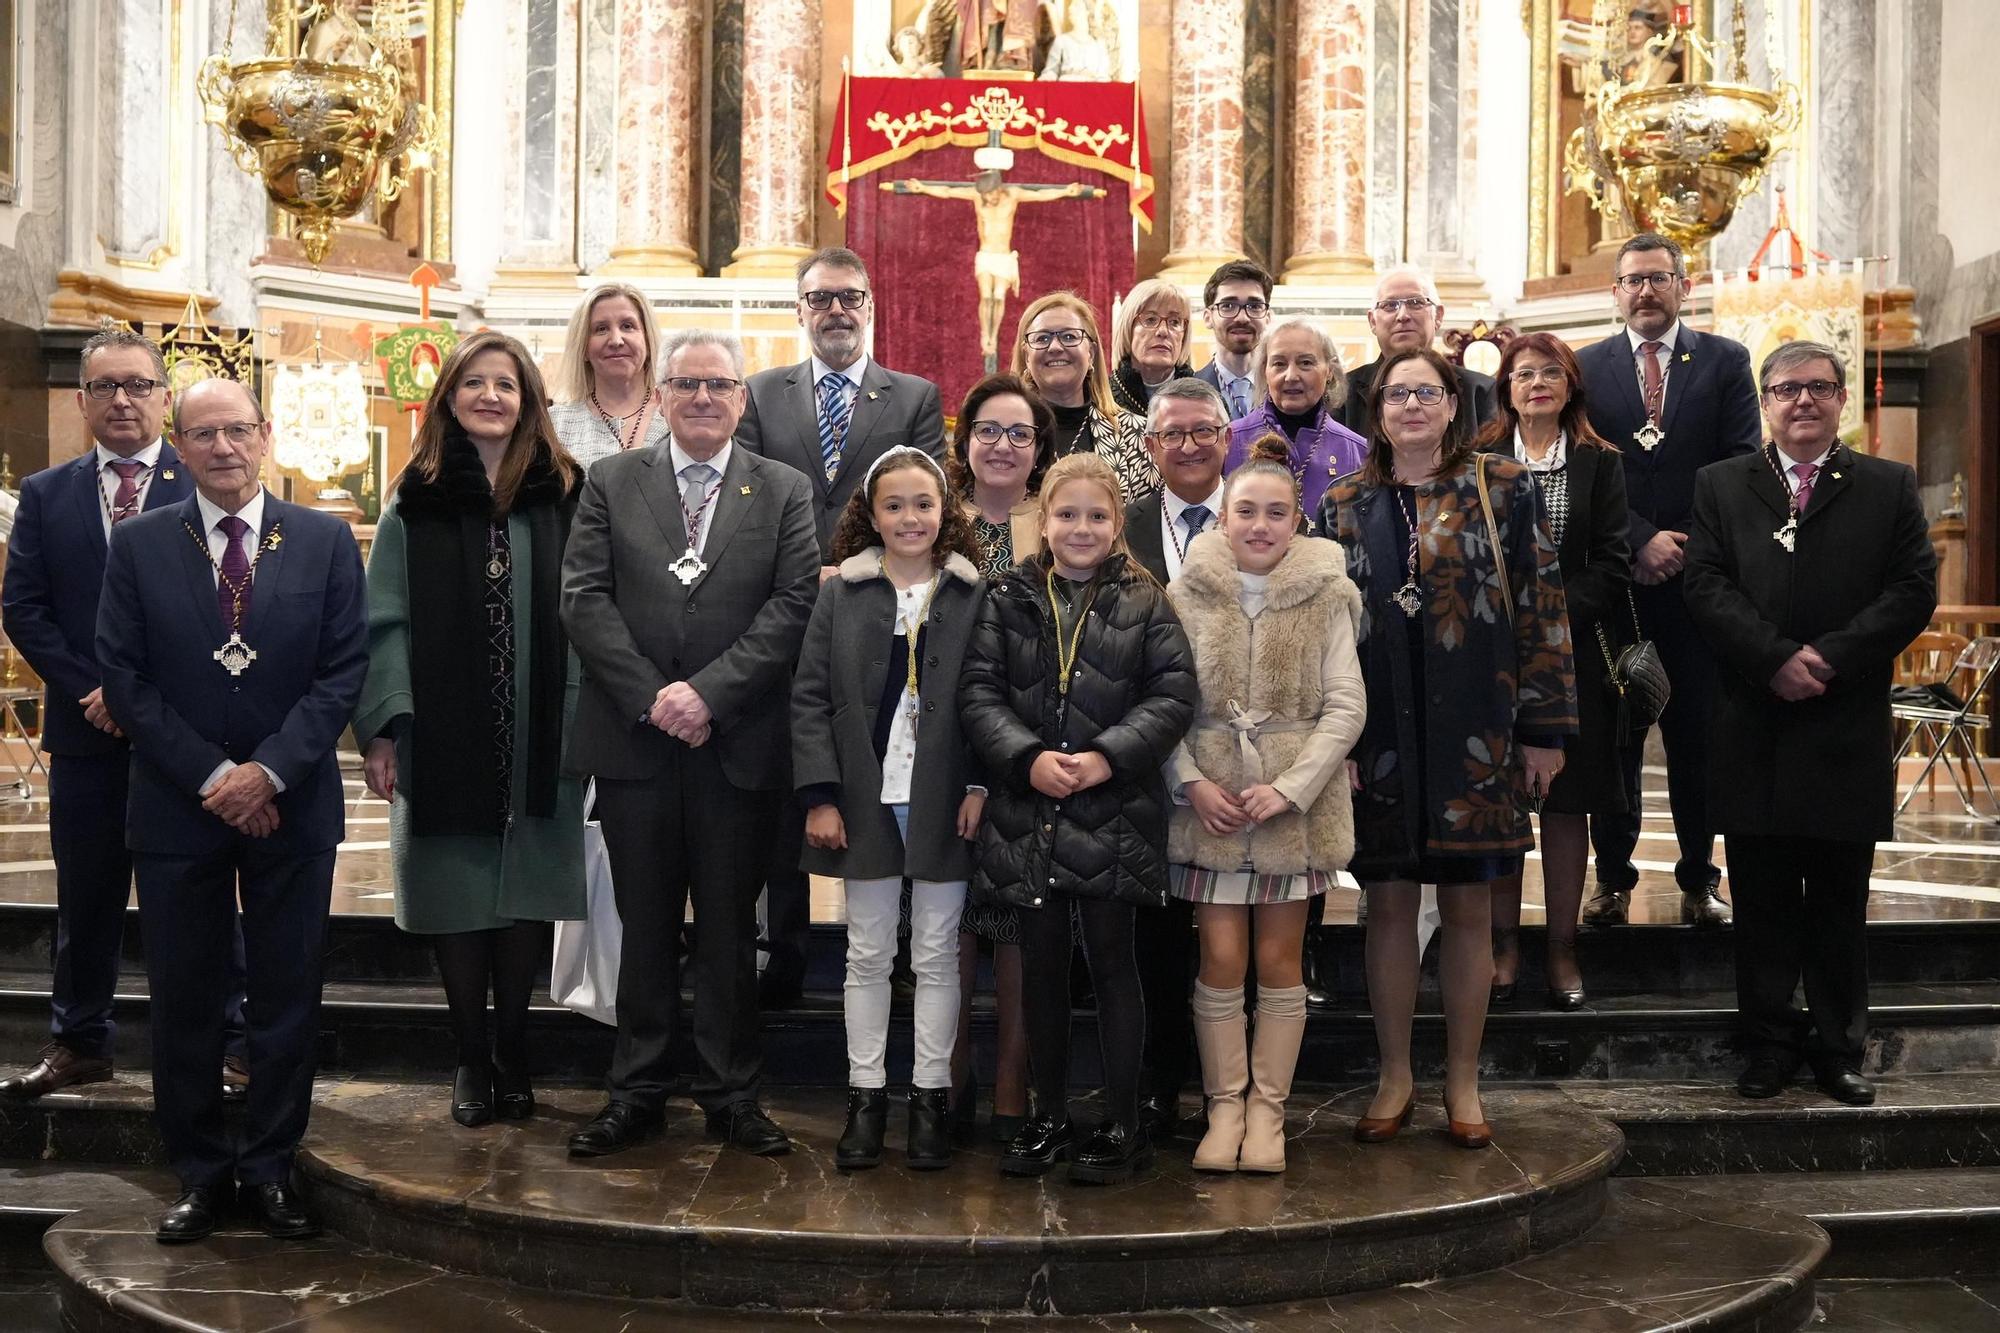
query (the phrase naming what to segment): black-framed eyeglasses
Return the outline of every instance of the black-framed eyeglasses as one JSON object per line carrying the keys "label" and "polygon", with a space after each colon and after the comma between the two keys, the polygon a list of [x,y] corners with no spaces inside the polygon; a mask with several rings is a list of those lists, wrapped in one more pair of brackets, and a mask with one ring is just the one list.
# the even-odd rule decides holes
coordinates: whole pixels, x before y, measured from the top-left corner
{"label": "black-framed eyeglasses", "polygon": [[1225,317],[1233,317],[1240,313],[1248,315],[1253,318],[1259,318],[1269,315],[1270,305],[1266,300],[1255,298],[1248,299],[1226,298],[1215,302],[1208,308]]}
{"label": "black-framed eyeglasses", "polygon": [[1423,295],[1397,298],[1384,298],[1374,302],[1373,309],[1377,312],[1393,317],[1406,308],[1414,315],[1422,315],[1424,311],[1437,304]]}
{"label": "black-framed eyeglasses", "polygon": [[1024,341],[1033,350],[1046,350],[1053,344],[1058,344],[1066,349],[1073,349],[1086,341],[1088,335],[1081,328],[1064,328],[1052,330],[1042,330],[1025,334]]}
{"label": "black-framed eyeglasses", "polygon": [[1186,429],[1173,429],[1146,432],[1146,438],[1170,449],[1184,448],[1190,441],[1198,447],[1210,447],[1222,437],[1222,429],[1213,425],[1204,425]]}
{"label": "black-framed eyeglasses", "polygon": [[1657,271],[1652,273],[1622,275],[1615,278],[1614,285],[1628,293],[1637,293],[1649,286],[1656,291],[1664,291],[1672,284],[1680,279],[1680,275],[1672,271]]}
{"label": "black-framed eyeglasses", "polygon": [[711,395],[720,396],[743,387],[743,381],[726,377],[707,377],[673,376],[664,381],[671,392],[680,397],[692,397],[705,387]]}
{"label": "black-framed eyeglasses", "polygon": [[1404,405],[1413,394],[1421,405],[1428,407],[1438,405],[1446,397],[1446,390],[1440,386],[1427,384],[1418,386],[1398,385],[1388,386],[1381,391],[1385,403],[1395,406]]}
{"label": "black-framed eyeglasses", "polygon": [[144,377],[123,380],[104,378],[87,381],[83,387],[89,397],[100,401],[113,399],[122,387],[129,399],[140,400],[150,397],[155,390],[164,387],[166,382]]}
{"label": "black-framed eyeglasses", "polygon": [[1004,426],[998,422],[986,419],[973,421],[969,433],[972,440],[988,446],[1004,443],[1015,449],[1027,449],[1034,446],[1038,432],[1034,425],[1018,424]]}
{"label": "black-framed eyeglasses", "polygon": [[178,433],[184,442],[203,448],[211,447],[219,437],[224,438],[233,446],[247,445],[258,432],[262,423],[250,423],[236,422],[223,425],[191,428]]}
{"label": "black-framed eyeglasses", "polygon": [[834,291],[816,290],[802,293],[801,297],[812,310],[821,311],[829,310],[837,299],[843,309],[851,311],[860,309],[867,300],[870,293],[861,289],[843,289]]}
{"label": "black-framed eyeglasses", "polygon": [[1841,385],[1829,380],[1818,379],[1806,382],[1783,381],[1765,386],[1764,392],[1782,402],[1796,401],[1802,391],[1808,392],[1814,400],[1823,401],[1832,400],[1841,389]]}

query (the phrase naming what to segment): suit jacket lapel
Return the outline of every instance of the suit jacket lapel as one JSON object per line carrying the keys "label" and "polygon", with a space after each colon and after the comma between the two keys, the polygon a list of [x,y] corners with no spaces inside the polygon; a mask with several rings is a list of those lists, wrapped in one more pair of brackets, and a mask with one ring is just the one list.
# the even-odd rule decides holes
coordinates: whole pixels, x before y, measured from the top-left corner
{"label": "suit jacket lapel", "polygon": [[85,537],[90,549],[101,567],[107,554],[104,520],[104,500],[102,494],[102,478],[98,472],[94,443],[91,450],[73,462],[72,489],[77,525],[89,535]]}
{"label": "suit jacket lapel", "polygon": [[256,545],[248,552],[254,573],[250,590],[250,603],[244,614],[244,632],[247,640],[251,626],[261,624],[262,617],[277,596],[287,543],[281,528],[284,517],[284,505],[267,492],[265,497],[261,530],[256,537]]}
{"label": "suit jacket lapel", "polygon": [[[820,449],[818,401],[811,360],[806,360],[793,368],[788,396],[791,402],[795,421],[795,438],[801,443],[805,456],[796,464],[810,479],[817,497],[824,499],[829,489]],[[850,437],[854,431],[850,422]]]}
{"label": "suit jacket lapel", "polygon": [[1698,335],[1683,323],[1679,326],[1675,346],[1665,350],[1671,369],[1667,371],[1661,425],[1664,440],[1662,448],[1672,443],[1672,429],[1678,407],[1691,391],[1698,368],[1705,368],[1705,359],[1694,359]]}
{"label": "suit jacket lapel", "polygon": [[1788,484],[1773,472],[1768,463],[1767,456],[1759,456],[1757,467],[1752,474],[1750,484],[1752,492],[1781,520],[1790,515],[1791,499]]}
{"label": "suit jacket lapel", "polygon": [[163,444],[154,477],[148,487],[142,509],[149,510],[178,502],[193,493],[192,481],[180,457],[170,444]]}
{"label": "suit jacket lapel", "polygon": [[873,456],[864,446],[876,425],[889,410],[889,395],[893,382],[878,363],[871,358],[859,384],[842,451],[840,462],[831,485],[836,484],[844,474],[854,467],[865,468]]}
{"label": "suit jacket lapel", "polygon": [[227,637],[228,629],[222,624],[217,595],[217,571],[210,554],[202,516],[196,497],[191,494],[181,505],[182,532],[170,536],[171,545],[180,552],[181,567],[198,616],[205,626],[212,641],[219,644]]}
{"label": "suit jacket lapel", "polygon": [[717,484],[719,489],[713,503],[714,510],[702,555],[705,564],[711,569],[715,567],[750,507],[756,503],[757,486],[752,478],[751,460],[747,452],[732,448],[727,467]]}
{"label": "suit jacket lapel", "polygon": [[[1646,420],[1645,407],[1640,387],[1641,362],[1622,327],[1613,345],[1607,349],[1610,361],[1619,372],[1612,377],[1618,382],[1620,395],[1628,414],[1627,419],[1635,422],[1634,430]],[[1611,441],[1624,452],[1646,452],[1638,448],[1629,431],[1623,439],[1615,439]]]}
{"label": "suit jacket lapel", "polygon": [[1135,505],[1135,512],[1127,526],[1127,542],[1138,562],[1149,570],[1166,572],[1164,539],[1162,533],[1163,495],[1156,493]]}
{"label": "suit jacket lapel", "polygon": [[1813,492],[1807,511],[1801,516],[1801,523],[1814,520],[1841,496],[1850,486],[1849,468],[1844,466],[1845,446],[1836,446],[1816,476]]}
{"label": "suit jacket lapel", "polygon": [[677,556],[686,550],[686,523],[681,501],[679,482],[674,470],[669,442],[663,441],[649,448],[639,478],[639,490],[667,542],[671,556]]}

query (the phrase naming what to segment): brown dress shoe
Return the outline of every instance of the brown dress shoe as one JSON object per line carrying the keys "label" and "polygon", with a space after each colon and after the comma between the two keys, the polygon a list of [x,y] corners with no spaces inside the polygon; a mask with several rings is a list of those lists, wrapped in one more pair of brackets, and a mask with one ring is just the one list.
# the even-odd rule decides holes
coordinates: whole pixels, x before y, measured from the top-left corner
{"label": "brown dress shoe", "polygon": [[1733,918],[1731,909],[1721,898],[1716,885],[1711,883],[1696,889],[1683,890],[1681,910],[1681,923],[1699,928],[1714,928],[1731,924]]}
{"label": "brown dress shoe", "polygon": [[1615,890],[1599,882],[1594,895],[1581,912],[1581,924],[1587,928],[1603,928],[1626,925],[1629,918],[1630,890]]}
{"label": "brown dress shoe", "polygon": [[85,1056],[58,1042],[52,1041],[41,1050],[39,1062],[30,1070],[0,1082],[0,1098],[21,1101],[32,1100],[69,1086],[106,1081],[112,1077],[113,1065],[110,1059]]}
{"label": "brown dress shoe", "polygon": [[224,1055],[222,1069],[222,1094],[224,1102],[237,1103],[246,1101],[250,1080],[247,1064],[243,1057],[235,1055]]}

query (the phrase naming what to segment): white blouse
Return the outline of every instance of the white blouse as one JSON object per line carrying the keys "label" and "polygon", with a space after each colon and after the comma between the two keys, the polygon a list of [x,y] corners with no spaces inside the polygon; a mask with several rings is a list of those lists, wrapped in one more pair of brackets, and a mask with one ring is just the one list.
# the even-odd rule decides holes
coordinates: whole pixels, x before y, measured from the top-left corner
{"label": "white blouse", "polygon": [[[916,753],[917,729],[911,718],[912,697],[903,691],[898,700],[883,760],[883,781],[880,801],[886,805],[903,805],[909,802]],[[909,644],[914,644],[921,629],[924,607],[936,582],[935,576],[931,581],[896,591],[897,625]],[[906,654],[901,660],[890,663],[892,678],[899,676],[907,680],[908,659]]]}

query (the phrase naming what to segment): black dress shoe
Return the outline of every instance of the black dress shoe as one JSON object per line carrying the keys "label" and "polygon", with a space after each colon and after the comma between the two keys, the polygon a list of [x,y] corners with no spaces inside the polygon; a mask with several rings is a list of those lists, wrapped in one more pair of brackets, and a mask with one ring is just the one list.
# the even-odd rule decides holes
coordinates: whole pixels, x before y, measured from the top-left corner
{"label": "black dress shoe", "polygon": [[742,1151],[757,1156],[772,1156],[787,1154],[791,1148],[790,1140],[754,1100],[741,1100],[706,1115],[706,1126],[709,1134]]}
{"label": "black dress shoe", "polygon": [[1068,1158],[1075,1147],[1074,1123],[1065,1115],[1059,1118],[1037,1114],[1024,1123],[1001,1154],[999,1166],[1003,1174],[1014,1176],[1038,1176],[1046,1173],[1056,1162]]}
{"label": "black dress shoe", "polygon": [[910,1095],[907,1158],[910,1168],[916,1170],[936,1170],[947,1166],[951,1155],[951,1139],[947,1115],[948,1089],[913,1089]]}
{"label": "black dress shoe", "polygon": [[1489,1008],[1509,1007],[1514,1003],[1517,995],[1517,982],[1493,983],[1490,988],[1489,1001]]}
{"label": "black dress shoe", "polygon": [[1712,880],[1695,889],[1683,889],[1681,909],[1681,923],[1701,928],[1716,928],[1731,924],[1733,919],[1731,908],[1719,897],[1719,880]]}
{"label": "black dress shoe", "polygon": [[258,1218],[264,1232],[274,1239],[302,1239],[317,1236],[321,1230],[319,1222],[307,1209],[298,1192],[285,1182],[268,1182],[240,1191],[240,1196],[247,1198],[251,1210]]}
{"label": "black dress shoe", "polygon": [[873,1168],[881,1163],[890,1097],[885,1089],[850,1087],[848,1091],[846,1124],[835,1150],[835,1165],[845,1170]]}
{"label": "black dress shoe", "polygon": [[1101,1124],[1077,1152],[1070,1165],[1069,1177],[1072,1182],[1087,1184],[1118,1184],[1151,1165],[1154,1150],[1145,1127],[1114,1120]]}
{"label": "black dress shoe", "polygon": [[113,1073],[113,1063],[107,1058],[86,1056],[57,1041],[51,1041],[42,1048],[36,1065],[20,1074],[0,1082],[0,1097],[20,1101],[32,1100],[66,1087],[110,1080]]}
{"label": "black dress shoe", "polygon": [[1626,925],[1629,919],[1630,889],[1620,890],[1614,889],[1599,881],[1593,896],[1581,911],[1580,924],[1588,928],[1602,928]]}
{"label": "black dress shoe", "polygon": [[1168,1093],[1154,1093],[1141,1098],[1139,1105],[1140,1120],[1154,1141],[1171,1140],[1176,1132],[1179,1121],[1179,1100],[1176,1095]]}
{"label": "black dress shoe", "polygon": [[497,1115],[502,1119],[523,1121],[532,1117],[537,1107],[528,1075],[524,1072],[515,1073],[496,1067],[492,1076]]}
{"label": "black dress shoe", "polygon": [[162,1244],[183,1244],[207,1238],[215,1230],[223,1210],[225,1191],[218,1187],[193,1187],[185,1190],[163,1216],[156,1227],[156,1240]]}
{"label": "black dress shoe", "polygon": [[1586,1004],[1586,992],[1580,987],[1570,989],[1551,987],[1547,993],[1547,1007],[1560,1013],[1580,1010]]}
{"label": "black dress shoe", "polygon": [[1740,1075],[1736,1085],[1740,1095],[1752,1099],[1765,1099],[1779,1095],[1787,1088],[1798,1068],[1795,1062],[1774,1057],[1766,1056],[1753,1059]]}
{"label": "black dress shoe", "polygon": [[223,1100],[228,1104],[246,1102],[250,1079],[245,1057],[238,1055],[225,1055],[221,1072]]}
{"label": "black dress shoe", "polygon": [[568,1152],[571,1157],[597,1157],[618,1153],[636,1145],[660,1124],[660,1113],[647,1111],[633,1104],[614,1100],[608,1103],[587,1125],[569,1138]]}
{"label": "black dress shoe", "polygon": [[1875,1090],[1872,1084],[1850,1065],[1820,1067],[1815,1072],[1815,1082],[1819,1089],[1830,1097],[1845,1104],[1858,1106],[1874,1104]]}
{"label": "black dress shoe", "polygon": [[478,1127],[490,1123],[493,1118],[493,1074],[490,1067],[460,1065],[456,1071],[453,1088],[451,1114],[457,1123],[465,1127]]}

